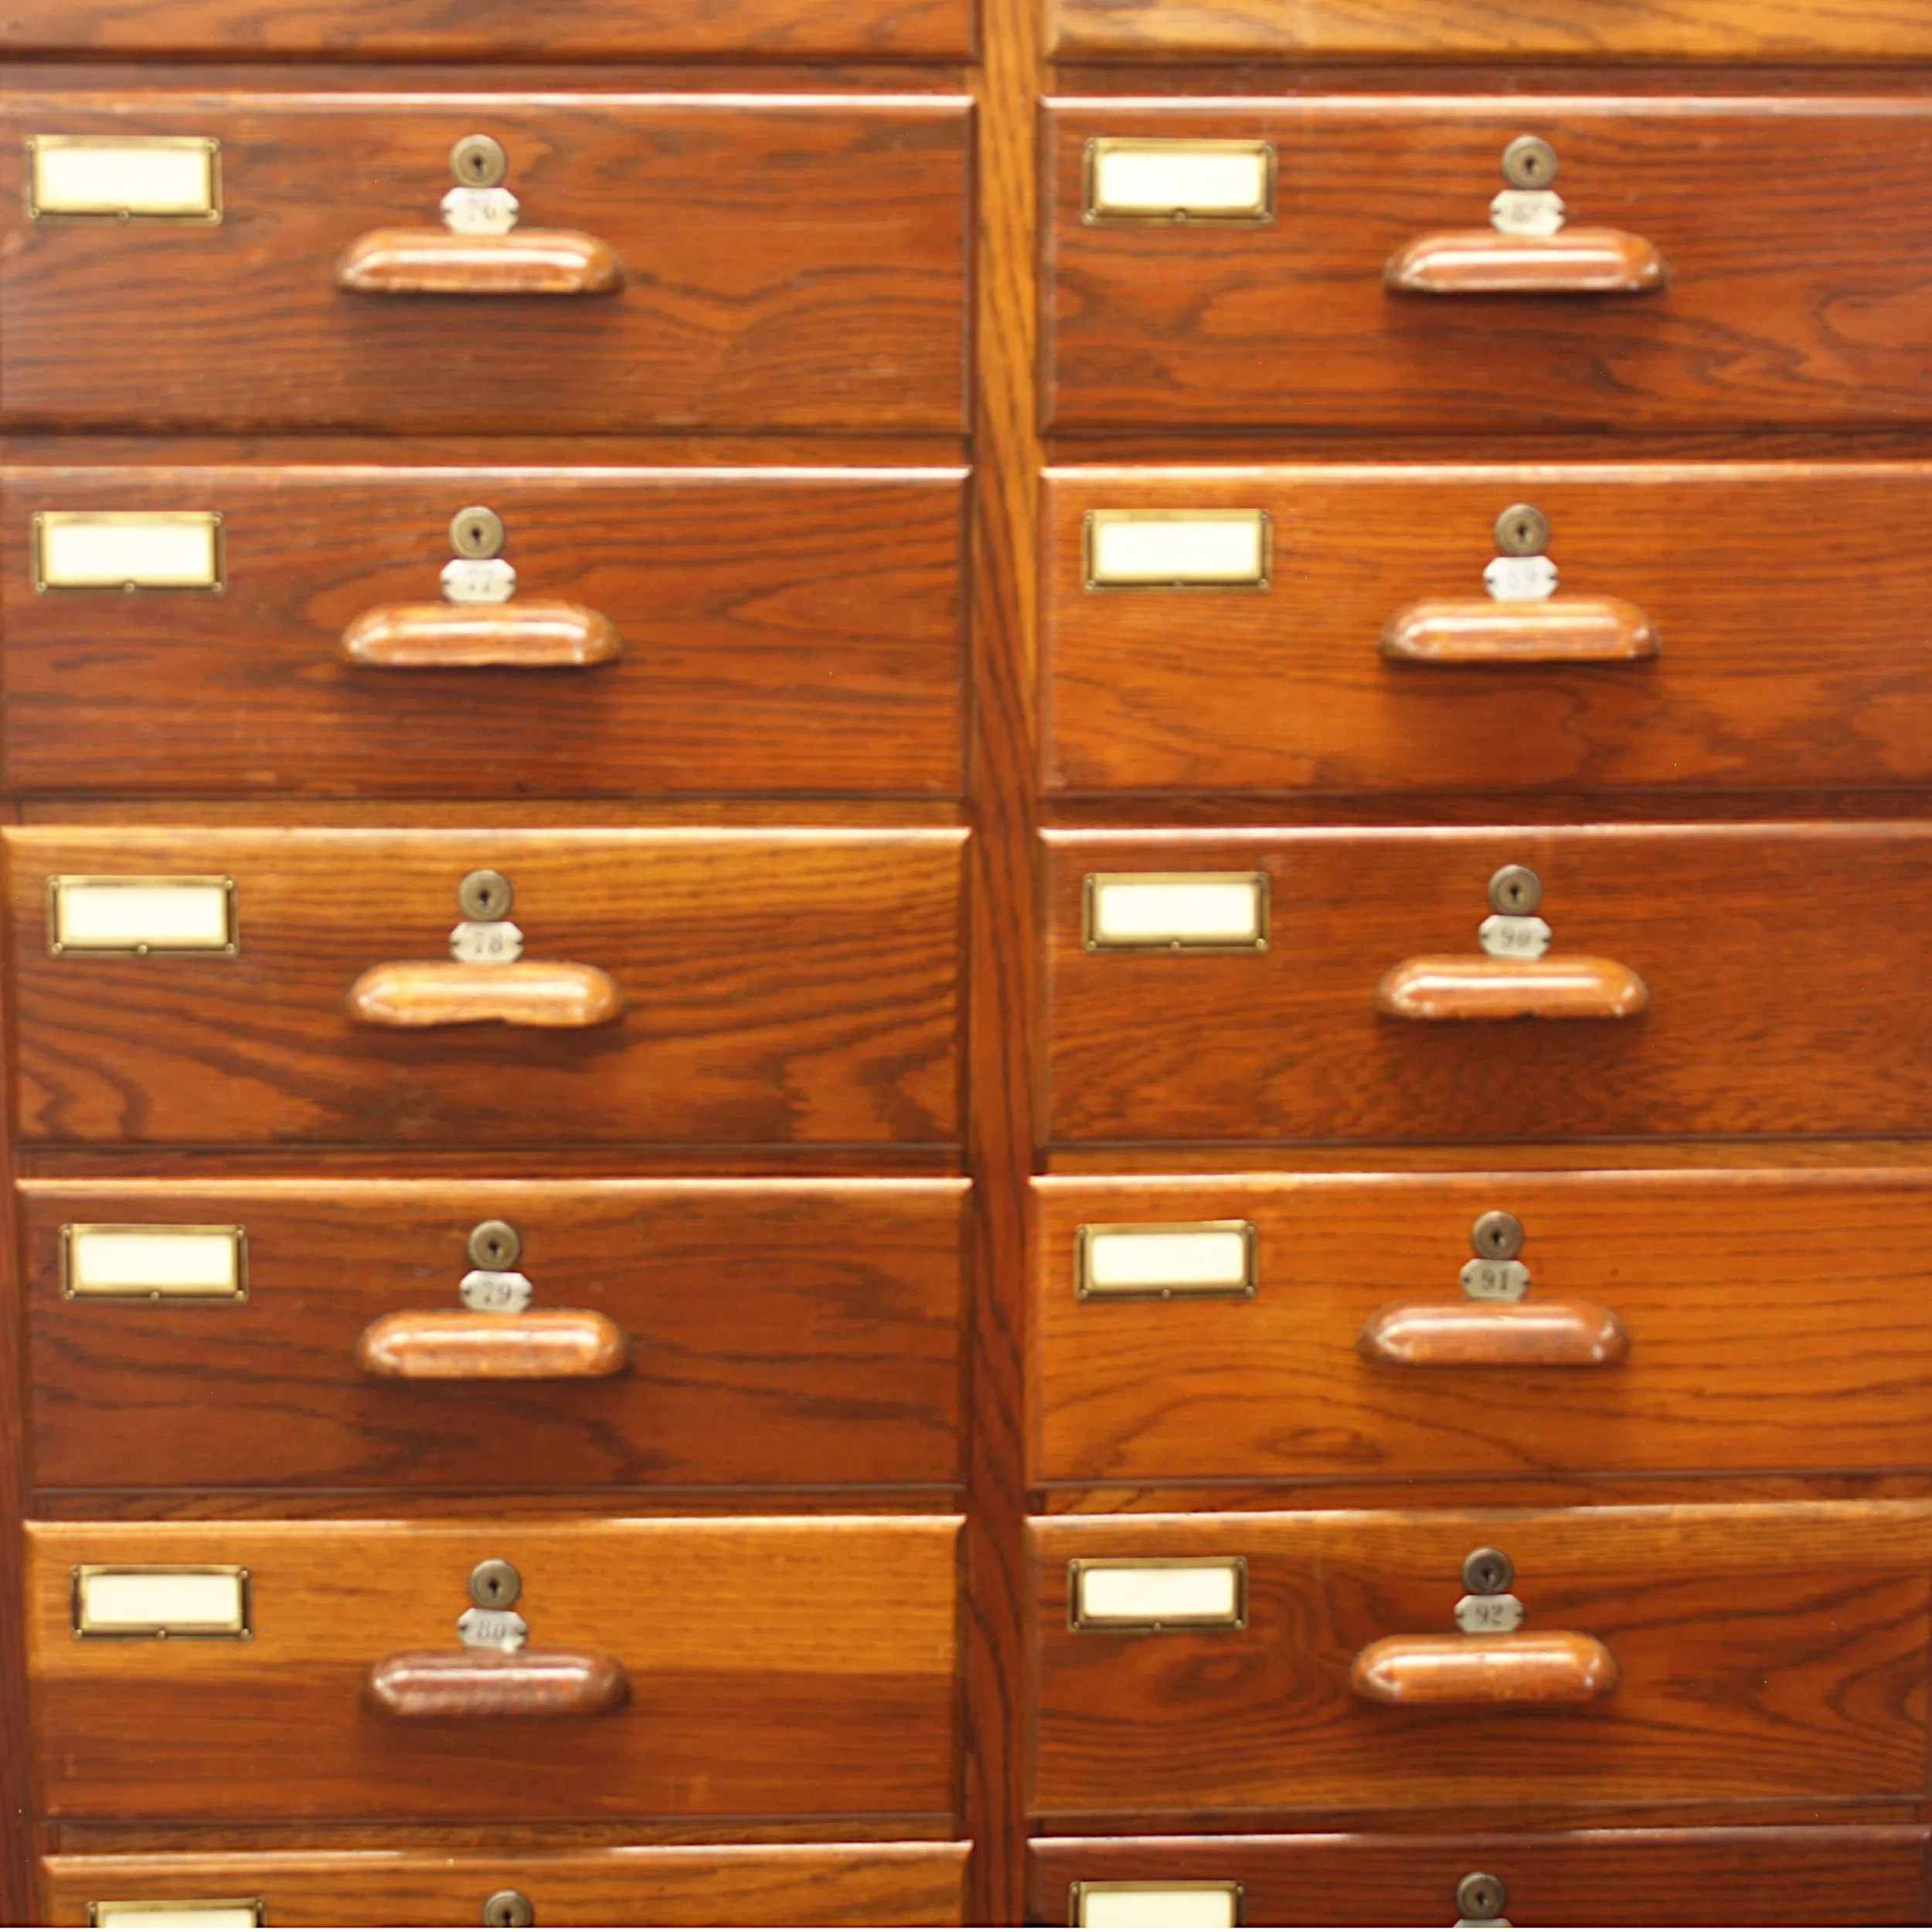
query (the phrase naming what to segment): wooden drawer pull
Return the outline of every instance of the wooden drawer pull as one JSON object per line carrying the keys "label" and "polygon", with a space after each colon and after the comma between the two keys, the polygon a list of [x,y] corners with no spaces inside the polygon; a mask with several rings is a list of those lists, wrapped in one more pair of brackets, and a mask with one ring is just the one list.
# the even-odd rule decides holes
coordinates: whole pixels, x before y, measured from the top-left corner
{"label": "wooden drawer pull", "polygon": [[1633,604],[1612,597],[1557,597],[1543,602],[1507,604],[1486,598],[1423,600],[1410,604],[1390,618],[1380,638],[1383,655],[1403,662],[1444,665],[1509,665],[1622,662],[1655,658],[1658,651],[1658,634],[1646,613]]}
{"label": "wooden drawer pull", "polygon": [[1590,1301],[1512,1303],[1457,1302],[1390,1303],[1373,1312],[1358,1338],[1359,1352],[1369,1361],[1402,1366],[1611,1366],[1623,1362],[1628,1353],[1628,1335],[1614,1311]]}
{"label": "wooden drawer pull", "polygon": [[631,1682],[622,1663],[607,1655],[595,1651],[529,1651],[512,1653],[474,1649],[398,1652],[371,1666],[364,1681],[365,1697],[372,1707],[391,1716],[413,1718],[594,1716],[618,1709],[628,1700]]}
{"label": "wooden drawer pull", "polygon": [[337,266],[337,285],[346,290],[376,294],[503,296],[593,294],[619,290],[624,281],[624,268],[608,246],[590,235],[569,230],[528,230],[499,236],[465,236],[437,228],[374,230],[358,237],[343,250]]}
{"label": "wooden drawer pull", "polygon": [[615,1323],[597,1311],[560,1309],[509,1314],[463,1310],[397,1311],[380,1318],[364,1330],[356,1349],[357,1366],[372,1377],[408,1380],[539,1380],[606,1378],[621,1373],[628,1361],[629,1338]]}
{"label": "wooden drawer pull", "polygon": [[342,633],[341,654],[353,664],[383,668],[577,668],[609,662],[621,655],[623,641],[610,620],[594,611],[566,601],[534,600],[495,605],[424,604],[380,607],[362,613]]}
{"label": "wooden drawer pull", "polygon": [[1423,957],[1403,961],[1386,973],[1375,992],[1376,1009],[1386,1015],[1417,1021],[1624,1019],[1643,1012],[1650,1003],[1648,988],[1637,973],[1615,961],[1585,955],[1517,961],[1473,955]]}
{"label": "wooden drawer pull", "polygon": [[1400,1706],[1585,1702],[1610,1694],[1619,1680],[1615,1658],[1598,1639],[1579,1632],[1556,1632],[1470,1636],[1456,1634],[1386,1638],[1367,1646],[1354,1658],[1350,1671],[1351,1689],[1370,1702]]}
{"label": "wooden drawer pull", "polygon": [[1546,236],[1509,236],[1489,228],[1441,232],[1418,237],[1399,249],[1386,265],[1385,281],[1393,291],[1441,295],[1636,294],[1662,289],[1669,281],[1669,270],[1658,251],[1644,238],[1611,227],[1579,227]]}
{"label": "wooden drawer pull", "polygon": [[391,962],[372,967],[361,975],[349,992],[348,1006],[351,1018],[367,1025],[402,1028],[441,1026],[489,1022],[532,1027],[587,1028],[607,1022],[621,1012],[623,998],[610,976],[598,968],[568,962],[519,961],[480,964],[434,960]]}

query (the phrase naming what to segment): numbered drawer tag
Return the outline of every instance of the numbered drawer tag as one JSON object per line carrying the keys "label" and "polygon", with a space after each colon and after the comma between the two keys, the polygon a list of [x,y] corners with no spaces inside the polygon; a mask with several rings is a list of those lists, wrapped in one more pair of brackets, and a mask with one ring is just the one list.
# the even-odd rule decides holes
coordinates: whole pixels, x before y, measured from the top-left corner
{"label": "numbered drawer tag", "polygon": [[62,1297],[70,1300],[240,1302],[247,1300],[247,1247],[245,1231],[239,1226],[76,1224],[61,1228]]}
{"label": "numbered drawer tag", "polygon": [[207,138],[42,135],[27,139],[27,213],[32,219],[167,220],[218,224],[222,219],[219,142]]}
{"label": "numbered drawer tag", "polygon": [[129,594],[145,590],[202,590],[219,594],[226,588],[222,515],[213,512],[129,512],[46,511],[32,518],[34,580],[36,593],[65,590],[111,590]]}
{"label": "numbered drawer tag", "polygon": [[1085,1559],[1069,1563],[1069,1627],[1076,1631],[1133,1631],[1155,1633],[1206,1628],[1241,1629],[1246,1628],[1246,1560],[1235,1559]]}
{"label": "numbered drawer tag", "polygon": [[1118,1932],[1143,1928],[1231,1928],[1244,1923],[1243,1889],[1239,1883],[1075,1882],[1070,1889],[1069,1923],[1075,1927],[1118,1929]]}
{"label": "numbered drawer tag", "polygon": [[1165,1299],[1179,1297],[1252,1297],[1257,1291],[1258,1237],[1254,1224],[1239,1220],[1199,1223],[1083,1225],[1077,1231],[1076,1293],[1078,1299]]}
{"label": "numbered drawer tag", "polygon": [[203,1932],[220,1932],[220,1929],[258,1927],[264,1923],[264,1900],[247,1899],[169,1901],[101,1901],[89,1905],[87,1923],[92,1927],[119,1929],[119,1932],[191,1932],[191,1929],[203,1929]]}
{"label": "numbered drawer tag", "polygon": [[249,1573],[244,1567],[210,1566],[80,1566],[73,1572],[73,1621],[76,1636],[136,1638],[240,1638],[250,1636]]}
{"label": "numbered drawer tag", "polygon": [[1088,141],[1084,155],[1084,219],[1087,222],[1267,223],[1274,219],[1277,155],[1272,145],[1265,141],[1104,138]]}
{"label": "numbered drawer tag", "polygon": [[1207,512],[1095,511],[1084,518],[1084,577],[1087,590],[1269,588],[1271,555],[1271,522],[1260,509]]}
{"label": "numbered drawer tag", "polygon": [[155,952],[237,953],[238,936],[234,881],[224,876],[64,876],[48,881],[48,949],[53,954],[84,953],[145,955]]}
{"label": "numbered drawer tag", "polygon": [[1263,873],[1188,873],[1185,874],[1091,874],[1084,882],[1084,941],[1087,951],[1158,950],[1176,951],[1266,951],[1267,941],[1268,881]]}

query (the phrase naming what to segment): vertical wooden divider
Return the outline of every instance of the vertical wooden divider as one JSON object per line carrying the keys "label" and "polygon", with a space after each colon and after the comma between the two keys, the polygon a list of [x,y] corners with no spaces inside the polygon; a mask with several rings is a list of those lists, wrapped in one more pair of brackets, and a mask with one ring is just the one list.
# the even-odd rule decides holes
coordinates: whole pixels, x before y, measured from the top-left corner
{"label": "vertical wooden divider", "polygon": [[1034,729],[1036,520],[1040,451],[1036,389],[1036,134],[1040,73],[1039,0],[981,0],[981,62],[977,71],[971,631],[969,794],[974,828],[968,914],[968,1157],[975,1186],[968,1492],[965,1816],[975,1845],[968,1911],[981,1923],[1019,1923],[1023,1915],[1026,1700],[1021,1566],[1026,1510],[1022,1383],[1027,1190],[1035,1163],[1033,1079],[1037,941]]}
{"label": "vertical wooden divider", "polygon": [[[25,1322],[13,1180],[12,1100],[0,1100],[0,1391],[8,1392],[0,1401],[0,1925],[27,1924],[36,1921],[33,1879],[33,1818],[30,1787],[24,1630],[20,1611],[25,1600],[23,1524],[26,1504],[27,1472],[22,1349]],[[0,1076],[12,1064],[14,1022],[10,1003],[0,992]],[[18,822],[18,807],[0,806],[0,825]],[[0,913],[0,958],[7,951],[4,914]]]}

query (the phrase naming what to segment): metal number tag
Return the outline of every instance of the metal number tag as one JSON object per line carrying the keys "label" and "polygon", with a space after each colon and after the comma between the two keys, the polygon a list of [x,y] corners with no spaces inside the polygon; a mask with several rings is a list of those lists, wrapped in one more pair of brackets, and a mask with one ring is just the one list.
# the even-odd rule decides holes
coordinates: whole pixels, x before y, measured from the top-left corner
{"label": "metal number tag", "polygon": [[464,1611],[457,1621],[457,1631],[464,1644],[468,1647],[513,1651],[525,1646],[529,1628],[522,1616],[513,1611],[498,1611],[472,1607]]}
{"label": "metal number tag", "polygon": [[516,573],[513,566],[499,557],[474,559],[456,558],[444,564],[440,580],[447,600],[458,604],[499,604],[509,600],[516,588]]}
{"label": "metal number tag", "polygon": [[519,1271],[474,1269],[464,1274],[459,1284],[459,1293],[464,1306],[475,1311],[522,1313],[531,1305],[534,1291],[530,1278]]}
{"label": "metal number tag", "polygon": [[452,930],[450,937],[451,957],[464,964],[494,964],[513,962],[522,955],[524,937],[515,923],[507,920],[462,921]]}
{"label": "metal number tag", "polygon": [[1460,1630],[1471,1634],[1508,1634],[1516,1631],[1524,1621],[1525,1607],[1515,1594],[1504,1593],[1494,1594],[1468,1594],[1461,1598],[1454,1607],[1454,1619]]}
{"label": "metal number tag", "polygon": [[1566,219],[1566,209],[1561,197],[1552,190],[1505,189],[1494,197],[1490,210],[1492,226],[1502,233],[1528,236],[1548,236],[1560,232]]}
{"label": "metal number tag", "polygon": [[498,186],[482,188],[459,185],[448,190],[440,204],[445,224],[454,233],[484,236],[506,234],[514,228],[520,215],[517,198],[509,189]]}
{"label": "metal number tag", "polygon": [[1492,913],[1483,920],[1478,928],[1478,940],[1484,952],[1492,957],[1509,959],[1539,959],[1548,950],[1553,938],[1552,927],[1539,917]]}
{"label": "metal number tag", "polygon": [[1529,1268],[1519,1260],[1494,1260],[1478,1258],[1464,1263],[1461,1272],[1461,1284],[1466,1294],[1474,1299],[1502,1301],[1522,1300],[1527,1294],[1532,1284]]}
{"label": "metal number tag", "polygon": [[1500,602],[1546,600],[1555,594],[1560,580],[1556,565],[1545,555],[1519,556],[1497,556],[1485,567],[1485,582],[1491,596]]}

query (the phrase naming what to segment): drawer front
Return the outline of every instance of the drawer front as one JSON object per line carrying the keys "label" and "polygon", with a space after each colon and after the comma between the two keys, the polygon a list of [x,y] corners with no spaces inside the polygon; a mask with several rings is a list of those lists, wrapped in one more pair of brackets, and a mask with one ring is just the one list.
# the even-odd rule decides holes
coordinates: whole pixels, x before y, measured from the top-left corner
{"label": "drawer front", "polygon": [[427,0],[383,6],[373,0],[171,0],[132,10],[106,0],[26,0],[0,22],[0,51],[150,56],[377,60],[496,60],[551,62],[648,59],[668,55],[739,55],[784,60],[827,57],[968,58],[973,44],[969,0],[725,0],[696,9],[667,0],[554,0],[536,15],[509,0],[492,0],[455,14]]}
{"label": "drawer front", "polygon": [[1366,6],[1352,0],[1047,0],[1053,49],[1062,58],[1165,59],[1179,57],[1372,60],[1379,62],[1553,59],[1764,62],[1920,60],[1932,56],[1932,23],[1912,0],[1894,0],[1852,12],[1825,0],[1704,0],[1690,9],[1662,0],[1554,0],[1530,12],[1497,6],[1495,0],[1446,0]]}
{"label": "drawer front", "polygon": [[522,1894],[539,1926],[790,1926],[955,1925],[962,1922],[968,1845],[956,1842],[628,1846],[567,1854],[474,1854],[430,1851],[65,1855],[42,1860],[43,1909],[48,1924],[95,1924],[90,1911],[103,1902],[260,1900],[260,1923],[276,1926],[446,1926],[503,1922],[484,1917],[486,1903],[505,1889]]}
{"label": "drawer front", "polygon": [[[1542,1475],[1552,1471],[1920,1469],[1932,1451],[1932,1176],[1920,1174],[1725,1172],[1691,1174],[1258,1175],[1168,1181],[1052,1179],[1036,1182],[1034,1478],[1044,1482]],[[1226,1226],[1252,1230],[1251,1288],[1187,1286],[1187,1263]],[[1478,1219],[1502,1213],[1519,1224],[1515,1281],[1476,1257]],[[1821,1236],[1825,1229],[1856,1230],[1852,1243]],[[1479,1298],[1515,1290],[1526,1275],[1525,1299]]]}
{"label": "drawer front", "polygon": [[[577,1143],[946,1142],[955,1136],[959,832],[684,830],[542,832],[15,829],[10,832],[19,1117],[23,1139],[61,1141],[428,1143],[504,1146]],[[49,951],[49,879],[232,879],[235,952]],[[526,964],[547,969],[522,1007],[505,965],[470,967],[447,984],[460,883],[475,869],[508,879]],[[529,1022],[422,1023],[476,1014],[478,1000]]]}
{"label": "drawer front", "polygon": [[[51,1817],[230,1819],[310,1817],[474,1820],[482,1772],[503,1818],[944,1813],[953,1808],[955,1519],[667,1519],[580,1523],[133,1525],[39,1523],[29,1531],[29,1668],[43,1812]],[[493,1703],[516,1694],[508,1667],[495,1666],[461,1713],[397,1709],[397,1658],[464,1662],[504,1655],[462,1648],[457,1631],[474,1566],[493,1559],[515,1567],[529,1640],[510,1667],[540,1667],[560,1686],[588,1659],[602,1710],[506,1715]],[[246,1567],[251,1638],[76,1638],[77,1567],[197,1565]]]}
{"label": "drawer front", "polygon": [[[1925,878],[1932,832],[1897,825],[1436,830],[1048,834],[1050,1121],[1057,1140],[1502,1140],[1588,1137],[1917,1132],[1932,1107],[1932,1055],[1926,1044]],[[1266,881],[1266,951],[1087,950],[1087,880],[1200,875]],[[1489,960],[1478,941],[1493,875],[1514,863],[1541,882],[1553,971],[1577,961],[1578,1004],[1622,1018],[1462,1019],[1419,1015],[1479,1011]],[[1438,996],[1430,981],[1440,961],[1455,978]]]}
{"label": "drawer front", "polygon": [[1458,1836],[1253,1836],[1036,1840],[1029,1849],[1029,1895],[1037,1923],[1148,1923],[1112,1915],[1134,1903],[1158,1903],[1166,1924],[1227,1923],[1205,1916],[1238,1884],[1243,1923],[1255,1925],[1451,1925],[1469,1914],[1458,1910],[1458,1888],[1485,1875],[1514,1926],[1920,1924],[1927,1834],[1916,1826],[1594,1831]]}
{"label": "drawer front", "polygon": [[[53,1489],[318,1485],[338,1489],[950,1482],[957,1479],[963,1182],[762,1180],[585,1182],[25,1183],[33,1480]],[[613,1358],[594,1357],[587,1341],[507,1387],[498,1375],[538,1338],[531,1322],[562,1319],[578,1312]],[[224,1292],[222,1255],[200,1280],[176,1260],[199,1230],[228,1230],[246,1265]],[[527,1295],[529,1320],[449,1341],[467,1306],[490,1313]],[[515,1230],[507,1267],[477,1267],[472,1232],[496,1220]]]}
{"label": "drawer front", "polygon": [[[1045,1815],[1468,1804],[1475,1778],[1484,1803],[1705,1802],[1727,1798],[1915,1798],[1925,1784],[1923,1655],[1932,1572],[1932,1506],[1913,1502],[1585,1509],[1570,1512],[1359,1512],[1053,1519],[1032,1524],[1039,1698],[1032,1801]],[[1070,1628],[1070,1565],[1100,1560],[1170,1563],[1177,1559],[1246,1564],[1243,1628]],[[1526,1682],[1515,1662],[1473,1683],[1459,1658],[1491,1651],[1498,1638],[1461,1637],[1454,1620],[1465,1559],[1482,1548],[1511,1559],[1523,1631],[1591,1654],[1587,1702],[1492,1702]],[[1369,1645],[1416,1638],[1442,1656],[1434,1702],[1376,1702],[1352,1687],[1352,1673],[1390,1674]],[[1116,1576],[1110,1608],[1128,1594]]]}
{"label": "drawer front", "polygon": [[[1919,465],[1656,465],[1062,470],[1048,478],[1045,781],[1050,789],[1391,791],[1692,786],[1702,790],[1925,784],[1932,776],[1932,705],[1917,672],[1932,586],[1932,471]],[[1096,539],[1164,557],[1176,536],[1250,541],[1258,515],[1268,539],[1265,583],[1090,585]],[[1486,590],[1501,516],[1522,504],[1544,514],[1556,594],[1499,601]]]}
{"label": "drawer front", "polygon": [[[409,468],[93,464],[72,447],[56,461],[0,472],[7,770],[16,791],[212,794],[243,789],[502,797],[527,789],[585,794],[743,789],[952,793],[959,790],[963,478],[958,472]],[[219,590],[43,583],[46,571],[100,577],[185,517],[219,518]],[[514,593],[503,603],[458,604],[445,597],[455,517],[479,505],[498,516]],[[60,548],[75,533],[91,547],[76,564]]]}
{"label": "drawer front", "polygon": [[[0,117],[0,200],[22,209],[22,141],[107,134],[219,142],[220,221],[34,219],[15,213],[0,315],[9,350],[0,393],[8,425],[485,431],[852,426],[956,431],[962,427],[967,104],[953,98],[743,100],[740,97],[468,95],[460,106],[420,96],[153,93],[14,98]],[[459,285],[433,296],[339,286],[345,274],[393,285],[440,236],[454,144],[480,132],[501,145],[521,219],[513,233],[475,243],[476,262],[423,269]],[[536,280],[594,291],[508,294]],[[544,233],[592,237],[547,247]]]}
{"label": "drawer front", "polygon": [[[1066,100],[1049,113],[1053,197],[1048,267],[1049,420],[1055,427],[1327,425],[1437,430],[1893,423],[1931,415],[1932,106],[1902,100],[1534,101],[1434,97],[1410,104],[1329,99],[1202,105]],[[1609,230],[1651,246],[1604,242],[1615,278],[1668,281],[1645,293],[1401,293],[1384,281],[1397,254],[1432,236],[1465,236],[1456,251],[1428,250],[1430,278],[1491,277],[1489,211],[1507,146],[1528,134],[1554,147],[1573,248]],[[1265,142],[1274,152],[1274,219],[1250,222],[1085,219],[1090,141]],[[1545,252],[1515,273],[1518,286],[1543,291],[1563,268]],[[1115,205],[1175,192],[1165,178],[1121,187]]]}

